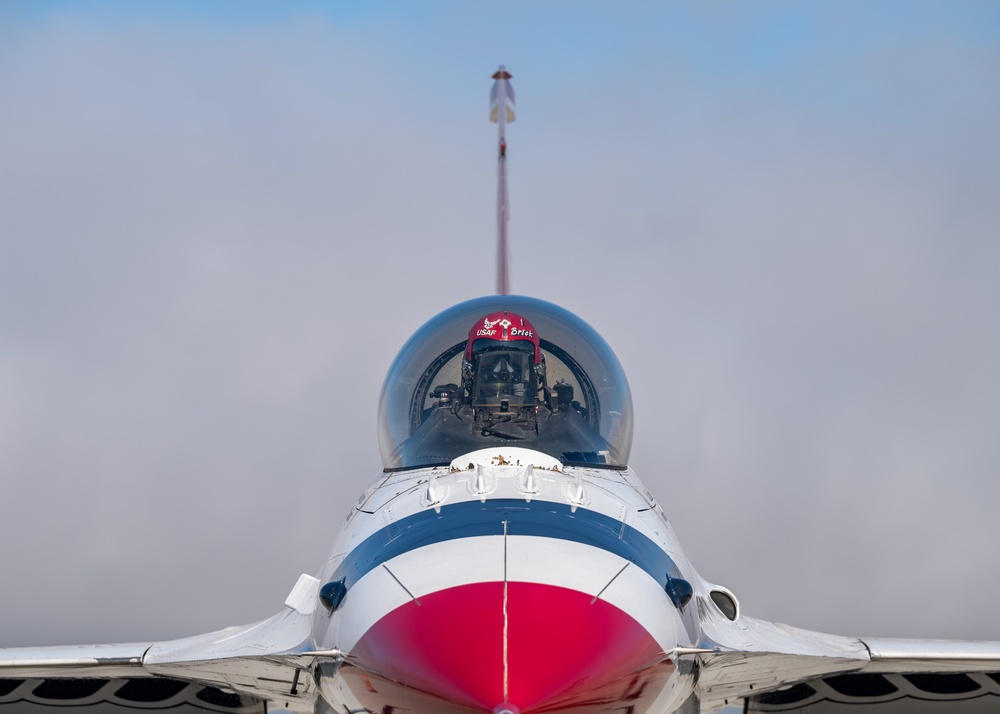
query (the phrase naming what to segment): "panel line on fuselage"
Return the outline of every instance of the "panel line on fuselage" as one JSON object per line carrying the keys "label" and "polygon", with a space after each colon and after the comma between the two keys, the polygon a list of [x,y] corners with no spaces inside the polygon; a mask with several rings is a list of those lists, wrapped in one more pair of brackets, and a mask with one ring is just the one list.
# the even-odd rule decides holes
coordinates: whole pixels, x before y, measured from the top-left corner
{"label": "panel line on fuselage", "polygon": [[507,555],[508,554],[507,545],[508,520],[503,521],[503,539],[504,537],[503,564],[503,692],[504,702],[509,701],[509,631],[508,598]]}
{"label": "panel line on fuselage", "polygon": [[484,503],[469,501],[445,505],[438,514],[434,509],[425,509],[394,522],[391,540],[386,538],[385,529],[379,530],[358,544],[338,566],[331,580],[343,579],[349,591],[365,574],[397,556],[421,547],[450,540],[481,536],[503,537],[505,527],[508,535],[545,537],[576,542],[605,550],[635,564],[664,587],[668,577],[679,577],[679,572],[672,558],[655,542],[636,528],[610,516],[584,508],[577,508],[575,513],[568,504],[552,501],[508,499],[490,499]]}
{"label": "panel line on fuselage", "polygon": [[422,605],[419,600],[402,582],[388,567],[385,563],[381,563],[382,567],[400,586],[415,603],[418,606]]}
{"label": "panel line on fuselage", "polygon": [[622,567],[601,589],[591,600],[591,604],[594,604],[607,589],[625,570],[632,562],[626,562]]}
{"label": "panel line on fuselage", "polygon": [[[525,591],[523,584],[550,594],[562,592],[557,598],[577,598],[590,612],[579,614],[586,619],[597,616],[610,605],[633,619],[655,638],[665,652],[676,646],[676,619],[685,615],[672,606],[663,586],[641,568],[627,567],[594,604],[592,599],[627,562],[619,555],[594,546],[561,539],[516,535],[509,531],[507,542],[507,564],[509,637],[511,675],[510,686],[514,686],[518,626],[516,597]],[[388,566],[418,599],[425,610],[429,599],[437,603],[448,599],[456,609],[453,615],[458,618],[460,612],[475,620],[493,620],[496,624],[495,650],[482,654],[495,660],[498,698],[502,691],[503,572],[504,546],[501,528],[500,534],[449,540],[408,551],[390,560]],[[417,610],[414,602],[382,567],[377,567],[362,578],[346,597],[332,631],[323,645],[350,651],[369,629],[393,611]],[[496,596],[485,609],[467,608],[460,593],[482,590],[492,582]],[[531,608],[532,619],[540,613]]]}

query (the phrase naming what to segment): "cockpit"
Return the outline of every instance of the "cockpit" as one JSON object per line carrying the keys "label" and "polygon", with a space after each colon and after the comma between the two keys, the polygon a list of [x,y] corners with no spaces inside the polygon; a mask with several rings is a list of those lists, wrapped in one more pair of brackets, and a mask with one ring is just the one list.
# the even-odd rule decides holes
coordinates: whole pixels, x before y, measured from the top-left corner
{"label": "cockpit", "polygon": [[498,295],[471,300],[448,309],[421,327],[404,346],[388,371],[379,407],[379,443],[386,471],[450,464],[456,457],[487,447],[508,445],[538,450],[566,463],[619,469],[626,467],[632,438],[632,406],[628,385],[618,360],[604,340],[585,322],[558,306],[532,298]]}
{"label": "cockpit", "polygon": [[533,367],[530,361],[530,353],[526,353],[516,346],[505,349],[489,346],[473,345],[474,362],[470,368],[472,388],[470,392],[472,406],[485,408],[503,405],[518,407],[535,404],[538,390],[536,385]]}

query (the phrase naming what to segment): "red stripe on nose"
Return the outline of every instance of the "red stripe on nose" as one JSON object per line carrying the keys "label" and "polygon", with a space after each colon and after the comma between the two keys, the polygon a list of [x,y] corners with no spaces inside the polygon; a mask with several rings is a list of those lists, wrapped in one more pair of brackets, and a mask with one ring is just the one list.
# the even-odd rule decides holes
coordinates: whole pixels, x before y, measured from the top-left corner
{"label": "red stripe on nose", "polygon": [[[507,701],[523,714],[575,707],[585,701],[613,701],[636,689],[635,673],[663,657],[662,649],[640,623],[609,603],[569,589],[534,583],[507,582],[492,582],[452,588],[421,597],[419,605],[412,601],[385,616],[365,634],[352,653],[352,660],[360,667],[418,691],[473,711],[491,711]],[[656,680],[663,682],[673,667],[667,661],[654,668]]]}

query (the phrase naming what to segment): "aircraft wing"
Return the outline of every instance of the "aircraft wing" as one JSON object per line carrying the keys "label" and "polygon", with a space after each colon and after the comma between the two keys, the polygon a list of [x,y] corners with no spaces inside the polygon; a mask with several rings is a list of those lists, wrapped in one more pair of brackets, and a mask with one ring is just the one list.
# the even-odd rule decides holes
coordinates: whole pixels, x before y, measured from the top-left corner
{"label": "aircraft wing", "polygon": [[714,711],[721,706],[745,703],[745,712],[796,712],[812,714],[836,714],[870,712],[881,714],[976,714],[1000,711],[1000,642],[978,642],[840,637],[742,617],[726,628],[707,626],[705,647],[677,654],[697,657],[700,663],[699,686],[702,712]]}
{"label": "aircraft wing", "polygon": [[77,714],[91,714],[127,710],[170,710],[179,714],[222,712],[233,714],[264,714],[268,709],[281,708],[304,714],[314,714],[318,694],[311,669],[322,658],[337,658],[340,653],[316,651],[312,645],[311,623],[318,582],[314,577],[302,575],[279,614],[254,624],[168,642],[80,646],[0,649],[0,714],[45,714],[71,706]]}

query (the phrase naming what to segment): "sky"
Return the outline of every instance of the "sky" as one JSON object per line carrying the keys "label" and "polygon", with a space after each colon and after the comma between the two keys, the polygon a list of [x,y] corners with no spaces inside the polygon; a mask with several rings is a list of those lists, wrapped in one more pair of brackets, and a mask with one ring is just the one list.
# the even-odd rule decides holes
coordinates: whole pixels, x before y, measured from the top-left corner
{"label": "sky", "polygon": [[397,350],[419,325],[450,305],[494,290],[496,129],[487,118],[490,76],[501,63],[513,74],[519,116],[508,132],[513,291],[559,303],[593,325],[617,352],[631,383],[637,421],[631,464],[660,502],[703,577],[733,590],[748,615],[839,634],[1000,640],[993,595],[1000,587],[1000,375],[1000,83],[1000,6],[990,2],[553,2],[470,3],[10,2],[0,4],[0,235],[0,646],[162,640],[250,622],[276,613],[299,574],[317,572],[358,493],[381,472],[374,422],[382,380]]}

